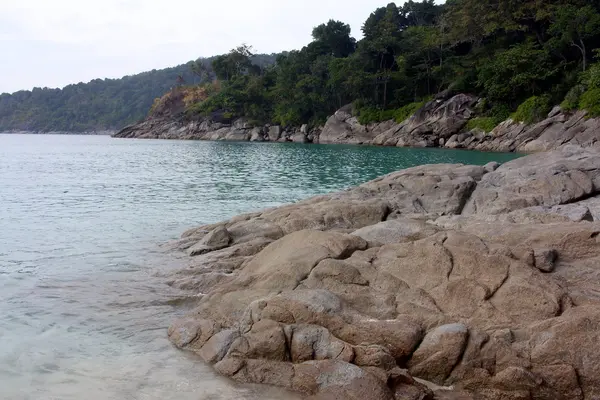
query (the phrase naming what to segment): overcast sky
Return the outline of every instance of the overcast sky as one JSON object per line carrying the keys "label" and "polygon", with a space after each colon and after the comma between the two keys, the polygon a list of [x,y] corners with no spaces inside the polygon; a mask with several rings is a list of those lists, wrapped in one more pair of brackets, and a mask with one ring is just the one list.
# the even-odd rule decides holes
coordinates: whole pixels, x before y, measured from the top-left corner
{"label": "overcast sky", "polygon": [[269,53],[301,48],[310,41],[311,28],[332,18],[350,23],[354,37],[360,37],[360,28],[371,12],[390,1],[382,0],[159,0],[0,0],[0,93],[40,87],[59,87],[96,78],[117,77],[180,64],[196,58],[221,54],[242,43],[253,45],[256,52]]}

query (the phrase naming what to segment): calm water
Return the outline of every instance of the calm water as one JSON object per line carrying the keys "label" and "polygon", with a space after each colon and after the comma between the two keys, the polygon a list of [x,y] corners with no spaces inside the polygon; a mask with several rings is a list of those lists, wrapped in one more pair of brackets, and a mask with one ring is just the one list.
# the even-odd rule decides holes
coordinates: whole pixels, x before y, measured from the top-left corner
{"label": "calm water", "polygon": [[492,160],[506,161],[515,155],[451,151],[339,146],[122,140],[95,136],[0,135],[0,398],[4,400],[41,399],[131,400],[278,399],[290,397],[272,388],[236,385],[219,377],[192,355],[174,350],[166,339],[166,327],[175,314],[183,312],[169,304],[183,295],[166,286],[157,275],[177,267],[181,262],[158,246],[192,226],[222,220],[236,214],[296,200],[357,184],[391,171],[424,163],[459,162],[483,164]]}

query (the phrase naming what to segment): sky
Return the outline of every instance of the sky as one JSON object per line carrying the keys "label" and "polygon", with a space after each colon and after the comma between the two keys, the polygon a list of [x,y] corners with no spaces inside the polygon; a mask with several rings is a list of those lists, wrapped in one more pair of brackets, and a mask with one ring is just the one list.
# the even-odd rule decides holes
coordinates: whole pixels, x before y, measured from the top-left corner
{"label": "sky", "polygon": [[300,48],[310,42],[312,28],[331,19],[340,20],[351,25],[353,37],[361,38],[360,28],[372,11],[387,4],[386,0],[118,0],[0,0],[0,93],[40,87],[63,87],[71,83],[86,82],[96,78],[116,78],[149,70],[174,66],[195,59],[224,53],[243,43],[252,45],[256,53],[270,53]]}

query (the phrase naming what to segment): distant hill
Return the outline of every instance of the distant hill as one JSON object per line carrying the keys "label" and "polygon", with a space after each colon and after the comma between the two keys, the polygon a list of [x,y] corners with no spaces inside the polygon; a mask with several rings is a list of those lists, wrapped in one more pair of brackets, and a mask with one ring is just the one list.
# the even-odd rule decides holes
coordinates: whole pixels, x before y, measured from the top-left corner
{"label": "distant hill", "polygon": [[[95,79],[90,82],[69,85],[61,89],[35,88],[31,91],[19,91],[12,94],[0,94],[0,131],[39,131],[43,132],[54,131],[77,132],[115,130],[144,119],[156,98],[160,97],[183,80],[186,83],[199,83],[200,78],[191,72],[191,62],[170,68],[155,70],[117,79]],[[276,55],[260,55],[255,56],[254,63],[263,66],[275,63]],[[203,60],[208,67],[213,58]]]}

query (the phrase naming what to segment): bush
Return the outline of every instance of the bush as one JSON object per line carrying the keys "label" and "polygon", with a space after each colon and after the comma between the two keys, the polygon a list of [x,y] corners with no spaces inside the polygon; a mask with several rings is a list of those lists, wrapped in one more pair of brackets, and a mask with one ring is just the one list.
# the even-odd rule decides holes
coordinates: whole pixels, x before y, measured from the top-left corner
{"label": "bush", "polygon": [[510,117],[515,121],[529,124],[537,122],[545,118],[551,109],[551,104],[549,96],[533,96],[528,99],[519,106],[516,112]]}
{"label": "bush", "polygon": [[372,123],[377,123],[386,121],[394,119],[394,110],[382,110],[372,107],[367,107],[357,110],[356,113],[357,113],[359,122],[363,125],[366,125]]}
{"label": "bush", "polygon": [[490,110],[487,115],[492,118],[497,125],[511,117],[511,109],[507,104],[503,103],[496,103]]}
{"label": "bush", "polygon": [[480,129],[487,133],[491,132],[498,124],[493,117],[478,117],[472,119],[468,121],[466,128],[468,131],[476,129]]}
{"label": "bush", "polygon": [[600,89],[600,63],[596,63],[591,65],[589,69],[584,73],[584,77],[583,79],[589,89]]}
{"label": "bush", "polygon": [[358,103],[354,102],[354,112],[358,117],[359,122],[364,125],[392,120],[395,120],[398,124],[404,121],[425,105],[428,100],[424,100],[420,102],[411,103],[397,109],[383,110],[373,107],[368,107],[358,108]]}
{"label": "bush", "polygon": [[404,106],[396,110],[393,115],[393,119],[398,123],[400,123],[411,117],[417,111],[425,105],[427,101],[424,101],[411,103]]}
{"label": "bush", "polygon": [[370,123],[380,122],[380,114],[381,110],[375,109],[377,108],[368,107],[357,110],[356,114],[358,115],[358,120],[362,125],[366,125]]}
{"label": "bush", "polygon": [[580,100],[579,105],[580,109],[583,109],[587,111],[589,116],[594,117],[600,117],[600,89],[596,88],[597,89],[590,89],[583,93]]}
{"label": "bush", "polygon": [[569,111],[577,109],[579,107],[580,101],[582,96],[585,91],[584,85],[576,85],[567,93],[565,97],[560,106],[564,110]]}

